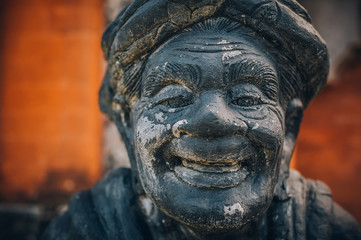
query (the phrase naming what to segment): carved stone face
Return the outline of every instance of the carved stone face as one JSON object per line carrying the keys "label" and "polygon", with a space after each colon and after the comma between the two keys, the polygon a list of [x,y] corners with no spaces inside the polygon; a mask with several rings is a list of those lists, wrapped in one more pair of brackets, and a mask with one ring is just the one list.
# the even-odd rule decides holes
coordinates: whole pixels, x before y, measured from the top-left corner
{"label": "carved stone face", "polygon": [[260,46],[246,38],[241,37],[235,33],[221,33],[192,31],[183,33],[167,42],[150,56],[142,77],[141,97],[132,108],[135,150],[139,176],[146,193],[156,205],[169,216],[193,228],[214,231],[235,229],[265,212],[272,201],[274,189],[277,180],[284,137],[284,112],[279,102],[278,75],[274,63]]}

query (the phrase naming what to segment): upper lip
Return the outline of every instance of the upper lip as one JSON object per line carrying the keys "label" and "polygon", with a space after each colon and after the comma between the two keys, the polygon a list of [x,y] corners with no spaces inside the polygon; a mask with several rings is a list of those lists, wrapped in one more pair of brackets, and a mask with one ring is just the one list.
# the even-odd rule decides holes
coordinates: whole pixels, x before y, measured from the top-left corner
{"label": "upper lip", "polygon": [[190,162],[204,166],[216,167],[224,167],[237,165],[241,165],[243,161],[244,161],[250,157],[253,151],[250,142],[246,137],[238,135],[214,140],[204,140],[185,135],[178,139],[174,139],[170,142],[165,154],[167,158],[178,157],[185,161]]}

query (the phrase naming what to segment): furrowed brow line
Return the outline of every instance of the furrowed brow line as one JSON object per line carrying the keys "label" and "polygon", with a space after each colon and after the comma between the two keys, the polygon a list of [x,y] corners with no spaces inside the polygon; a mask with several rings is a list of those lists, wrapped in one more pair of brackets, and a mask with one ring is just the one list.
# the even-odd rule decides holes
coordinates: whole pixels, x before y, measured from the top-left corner
{"label": "furrowed brow line", "polygon": [[179,84],[184,85],[194,90],[198,85],[200,81],[201,76],[201,72],[199,66],[197,66],[186,64],[183,65],[178,63],[168,63],[168,62],[162,65],[164,66],[159,66],[152,70],[146,77],[145,81],[143,81],[143,85],[142,89],[145,96],[153,96],[164,87],[172,83],[176,83]]}
{"label": "furrowed brow line", "polygon": [[198,43],[182,43],[181,47],[176,48],[176,50],[183,51],[193,52],[210,53],[214,53],[232,51],[240,51],[243,53],[248,53],[248,49],[249,45],[245,44],[235,43],[234,42],[230,43],[221,43],[221,40],[219,44],[215,43],[206,43],[202,44]]}
{"label": "furrowed brow line", "polygon": [[268,97],[275,100],[278,100],[279,94],[279,86],[277,74],[271,67],[265,64],[255,61],[243,60],[243,61],[235,63],[230,64],[227,68],[226,75],[224,78],[225,83],[239,83],[240,80],[247,82],[251,80],[250,78],[257,80],[258,84],[257,84],[263,91],[266,95]]}

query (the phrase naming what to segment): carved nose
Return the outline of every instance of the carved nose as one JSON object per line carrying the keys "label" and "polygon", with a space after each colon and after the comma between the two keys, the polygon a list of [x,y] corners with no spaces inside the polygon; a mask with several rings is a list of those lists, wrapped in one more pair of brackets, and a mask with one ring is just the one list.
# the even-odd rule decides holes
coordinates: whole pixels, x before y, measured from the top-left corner
{"label": "carved nose", "polygon": [[216,94],[208,94],[200,98],[199,104],[195,106],[195,109],[192,115],[175,123],[172,129],[174,136],[179,137],[184,134],[186,134],[196,138],[204,139],[208,140],[226,137],[236,134],[245,134],[248,127],[244,121],[237,117],[238,114],[228,106],[223,98],[215,93]]}

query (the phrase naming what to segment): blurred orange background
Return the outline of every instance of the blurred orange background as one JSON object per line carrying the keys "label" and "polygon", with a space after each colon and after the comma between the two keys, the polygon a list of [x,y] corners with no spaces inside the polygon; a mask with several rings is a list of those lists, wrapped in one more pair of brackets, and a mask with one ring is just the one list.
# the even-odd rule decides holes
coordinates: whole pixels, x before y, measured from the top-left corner
{"label": "blurred orange background", "polygon": [[[101,35],[106,25],[105,10],[106,0],[1,0],[0,5],[0,133],[0,203],[26,203],[52,205],[64,204],[73,193],[82,189],[91,187],[105,172],[106,159],[104,133],[107,123],[98,108],[97,96],[104,72],[105,65],[100,46]],[[331,187],[335,199],[361,222],[361,54],[361,44],[346,49],[339,61],[337,74],[331,76],[331,81],[306,111],[292,165],[307,177],[324,181]],[[303,1],[312,8],[310,1]],[[338,34],[337,29],[333,29],[334,34]],[[316,16],[318,7],[313,12]],[[359,24],[355,28],[361,28]]]}
{"label": "blurred orange background", "polygon": [[103,61],[100,46],[100,39],[104,26],[102,0],[63,1],[41,0],[13,0],[2,2],[1,25],[1,35],[0,130],[1,134],[0,139],[0,190],[2,201],[41,201],[49,195],[68,195],[82,188],[90,187],[100,176],[102,137],[102,123],[97,101],[97,93],[103,74]]}

